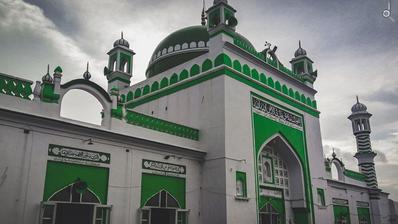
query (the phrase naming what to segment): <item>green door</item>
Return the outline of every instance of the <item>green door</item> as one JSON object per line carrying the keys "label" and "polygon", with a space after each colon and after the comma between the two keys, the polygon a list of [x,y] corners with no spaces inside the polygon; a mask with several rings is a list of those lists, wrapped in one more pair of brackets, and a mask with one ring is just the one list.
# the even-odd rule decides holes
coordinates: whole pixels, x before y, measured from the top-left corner
{"label": "green door", "polygon": [[334,216],[334,223],[337,224],[350,224],[350,218],[349,207],[345,206],[335,205],[333,206]]}

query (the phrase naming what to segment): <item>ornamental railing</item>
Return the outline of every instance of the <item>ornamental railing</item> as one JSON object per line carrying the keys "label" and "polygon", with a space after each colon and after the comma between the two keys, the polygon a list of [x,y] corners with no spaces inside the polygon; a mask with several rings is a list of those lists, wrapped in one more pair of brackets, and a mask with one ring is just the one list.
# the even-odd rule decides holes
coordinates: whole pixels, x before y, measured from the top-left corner
{"label": "ornamental railing", "polygon": [[32,91],[32,87],[31,87],[33,83],[32,81],[15,77],[0,73],[0,94],[6,94],[8,95],[30,100],[31,99]]}
{"label": "ornamental railing", "polygon": [[128,111],[126,117],[127,122],[130,124],[162,132],[177,136],[194,140],[199,141],[199,130],[193,128],[178,124],[163,120],[132,111]]}

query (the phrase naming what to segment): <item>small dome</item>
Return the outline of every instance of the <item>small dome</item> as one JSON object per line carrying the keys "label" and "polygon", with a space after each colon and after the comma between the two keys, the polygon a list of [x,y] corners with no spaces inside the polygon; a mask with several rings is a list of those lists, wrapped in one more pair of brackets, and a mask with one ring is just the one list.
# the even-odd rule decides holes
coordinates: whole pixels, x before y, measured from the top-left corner
{"label": "small dome", "polygon": [[121,33],[121,38],[115,41],[113,46],[115,47],[120,46],[126,47],[129,48],[129,42],[123,38],[123,33]]}
{"label": "small dome", "polygon": [[49,73],[48,73],[42,77],[42,81],[48,83],[52,83],[53,81],[53,79]]}
{"label": "small dome", "polygon": [[296,51],[294,55],[296,57],[303,56],[307,55],[307,54],[306,50],[301,47],[301,41],[299,41],[299,47]]}
{"label": "small dome", "polygon": [[353,105],[351,109],[352,113],[364,112],[368,111],[367,110],[366,104],[365,106],[364,104],[359,102],[358,97],[357,98],[357,103]]}
{"label": "small dome", "polygon": [[42,77],[42,81],[45,83],[51,83],[53,82],[53,78],[52,77],[49,73],[49,64],[47,67],[47,73]]}

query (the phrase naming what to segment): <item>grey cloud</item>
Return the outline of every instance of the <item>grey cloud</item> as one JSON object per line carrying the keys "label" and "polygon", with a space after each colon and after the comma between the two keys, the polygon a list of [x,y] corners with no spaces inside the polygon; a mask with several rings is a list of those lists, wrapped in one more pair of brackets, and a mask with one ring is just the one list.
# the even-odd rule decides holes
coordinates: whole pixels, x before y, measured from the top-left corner
{"label": "grey cloud", "polygon": [[[393,86],[389,88],[385,87],[377,90],[367,96],[366,98],[371,101],[376,102],[384,103],[389,104],[394,106],[398,106],[398,82],[397,85]],[[392,76],[395,74],[391,74]]]}

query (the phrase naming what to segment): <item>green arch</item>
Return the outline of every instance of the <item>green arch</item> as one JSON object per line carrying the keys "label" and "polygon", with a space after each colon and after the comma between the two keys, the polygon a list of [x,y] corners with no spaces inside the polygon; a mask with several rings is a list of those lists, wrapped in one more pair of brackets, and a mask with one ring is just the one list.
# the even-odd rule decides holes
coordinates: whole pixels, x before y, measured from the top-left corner
{"label": "green arch", "polygon": [[121,102],[124,103],[126,102],[126,95],[122,94],[121,97]]}
{"label": "green arch", "polygon": [[202,67],[202,72],[205,72],[213,68],[213,64],[211,60],[209,59],[207,59],[203,62]]}
{"label": "green arch", "polygon": [[268,81],[267,83],[269,87],[274,88],[275,86],[274,82],[271,76],[270,78],[269,76]]}
{"label": "green arch", "polygon": [[178,80],[178,75],[175,73],[171,76],[170,81],[170,85],[177,83],[179,79]]}
{"label": "green arch", "polygon": [[316,100],[313,100],[312,103],[312,107],[316,109],[317,109],[317,104]]}
{"label": "green arch", "polygon": [[286,85],[283,85],[282,88],[282,93],[286,94],[287,96],[288,94],[288,89]]}
{"label": "green arch", "polygon": [[297,90],[295,93],[295,99],[299,101],[301,100],[301,97],[299,92]]}
{"label": "green arch", "polygon": [[190,72],[190,76],[192,77],[200,73],[200,66],[196,64],[195,64],[191,67]]}
{"label": "green arch", "polygon": [[250,67],[246,64],[244,65],[243,66],[243,73],[248,76],[251,76],[251,72]]}
{"label": "green arch", "polygon": [[281,91],[281,85],[279,81],[276,81],[275,84],[275,88],[277,91]]}
{"label": "green arch", "polygon": [[312,101],[310,97],[307,97],[306,102],[307,105],[311,107],[312,107]]}
{"label": "green arch", "polygon": [[251,75],[252,73],[252,78],[256,80],[259,80],[259,74],[257,70],[256,69],[252,69]]}
{"label": "green arch", "polygon": [[157,91],[159,88],[159,84],[156,80],[151,86],[151,92]]}
{"label": "green arch", "polygon": [[137,88],[134,93],[134,98],[136,99],[140,97],[141,97],[141,89],[139,88]]}
{"label": "green arch", "polygon": [[165,77],[161,80],[160,85],[160,89],[167,87],[169,83],[167,77]]}
{"label": "green arch", "polygon": [[185,68],[180,74],[180,78],[179,76],[180,81],[187,79],[189,77],[189,73]]}
{"label": "green arch", "polygon": [[262,84],[267,84],[267,79],[264,73],[261,73],[260,76],[260,82],[264,83]]}
{"label": "green arch", "polygon": [[147,85],[143,88],[143,95],[146,95],[150,93],[150,87],[151,86]]}
{"label": "green arch", "polygon": [[293,89],[291,88],[289,88],[289,96],[293,98],[294,98],[295,94]]}
{"label": "green arch", "polygon": [[306,102],[306,96],[303,94],[301,94],[301,102],[305,104]]}
{"label": "green arch", "polygon": [[133,96],[134,98],[133,92],[131,91],[129,91],[127,95],[127,101],[130,101],[134,99]]}
{"label": "green arch", "polygon": [[224,53],[222,53],[216,57],[214,64],[215,67],[219,66],[224,64],[230,67],[232,67],[232,61],[230,57]]}
{"label": "green arch", "polygon": [[241,64],[238,60],[234,60],[233,64],[233,68],[238,71],[241,72],[242,72],[242,68]]}

